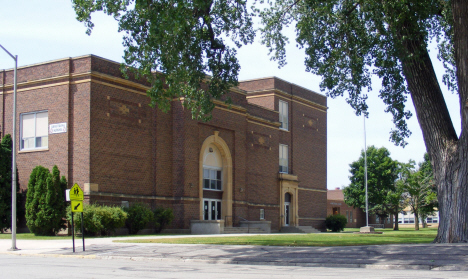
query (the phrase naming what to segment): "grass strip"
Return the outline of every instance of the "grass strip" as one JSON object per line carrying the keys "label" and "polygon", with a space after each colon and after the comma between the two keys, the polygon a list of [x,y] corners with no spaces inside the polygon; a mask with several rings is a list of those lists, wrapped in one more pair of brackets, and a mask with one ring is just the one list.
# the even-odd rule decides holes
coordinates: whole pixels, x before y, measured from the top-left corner
{"label": "grass strip", "polygon": [[347,246],[370,245],[399,244],[414,244],[431,243],[437,235],[437,229],[422,229],[418,231],[404,229],[399,231],[393,231],[388,229],[379,230],[384,234],[356,234],[351,231],[347,231],[343,233],[300,234],[274,234],[238,236],[223,236],[171,238],[157,239],[139,239],[119,240],[115,242],[134,243],[156,243],[179,244],[203,244],[226,245],[251,245],[274,246]]}

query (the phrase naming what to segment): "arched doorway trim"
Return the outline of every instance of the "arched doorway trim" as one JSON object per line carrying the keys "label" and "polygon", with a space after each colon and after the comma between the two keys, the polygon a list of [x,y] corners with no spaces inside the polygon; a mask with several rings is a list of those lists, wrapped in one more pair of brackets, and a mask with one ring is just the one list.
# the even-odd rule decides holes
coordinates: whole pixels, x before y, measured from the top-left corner
{"label": "arched doorway trim", "polygon": [[[228,146],[224,140],[219,136],[219,131],[215,131],[213,135],[206,138],[202,145],[200,150],[199,165],[199,190],[200,204],[199,208],[200,212],[200,220],[203,220],[203,172],[204,154],[206,149],[212,144],[217,147],[221,155],[222,165],[223,196],[222,201],[222,219],[226,220],[226,226],[232,226],[232,209],[233,187],[233,182],[232,157]],[[231,218],[225,218],[225,216],[231,216]]]}
{"label": "arched doorway trim", "polygon": [[281,226],[286,226],[285,209],[285,195],[289,192],[291,199],[289,203],[289,226],[299,226],[298,205],[298,183],[297,176],[288,174],[280,174],[280,217],[281,215],[280,222]]}

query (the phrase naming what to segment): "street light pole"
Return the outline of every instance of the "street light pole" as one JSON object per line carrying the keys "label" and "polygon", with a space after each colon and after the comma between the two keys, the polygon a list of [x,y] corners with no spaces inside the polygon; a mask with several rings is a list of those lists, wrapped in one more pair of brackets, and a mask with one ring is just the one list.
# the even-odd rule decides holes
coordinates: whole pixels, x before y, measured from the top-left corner
{"label": "street light pole", "polygon": [[365,190],[366,208],[366,227],[370,226],[369,225],[368,218],[368,194],[367,175],[367,152],[366,135],[365,116],[365,112],[364,115],[364,135],[365,153],[364,151],[365,159],[364,165],[365,179],[364,177],[365,183]]}
{"label": "street light pole", "polygon": [[14,59],[15,63],[14,72],[14,83],[13,106],[13,116],[12,139],[12,224],[11,228],[12,234],[12,245],[10,251],[19,250],[16,246],[16,222],[17,216],[16,211],[17,197],[16,193],[17,189],[16,184],[17,186],[16,167],[16,110],[17,104],[16,106],[17,94],[17,65],[18,57],[17,55],[13,55],[9,52],[1,45],[0,46],[3,50]]}

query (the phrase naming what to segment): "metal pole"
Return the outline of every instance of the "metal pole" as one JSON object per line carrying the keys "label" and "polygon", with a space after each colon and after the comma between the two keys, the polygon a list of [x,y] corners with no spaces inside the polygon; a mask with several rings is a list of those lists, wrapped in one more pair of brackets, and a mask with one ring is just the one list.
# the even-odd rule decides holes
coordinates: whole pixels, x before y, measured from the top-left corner
{"label": "metal pole", "polygon": [[12,225],[11,229],[12,233],[12,242],[11,251],[20,250],[16,246],[16,218],[17,220],[16,211],[17,195],[16,179],[17,181],[16,174],[16,115],[17,83],[17,66],[18,56],[16,55],[14,56],[9,52],[1,45],[0,46],[5,52],[6,52],[13,58],[15,62],[14,73],[14,83],[13,106],[13,117],[12,140]]}
{"label": "metal pole", "polygon": [[364,138],[365,150],[364,154],[365,160],[364,164],[365,180],[365,190],[366,208],[366,226],[369,226],[368,217],[368,194],[367,175],[367,151],[366,136],[365,117],[365,112],[364,114]]}
{"label": "metal pole", "polygon": [[72,229],[72,236],[73,248],[73,252],[75,252],[75,239],[74,235],[75,237],[74,230],[74,220],[73,216],[74,214],[75,213],[71,212]]}
{"label": "metal pole", "polygon": [[85,242],[84,231],[84,227],[83,212],[81,212],[81,229],[82,237],[83,247],[83,251],[85,251]]}

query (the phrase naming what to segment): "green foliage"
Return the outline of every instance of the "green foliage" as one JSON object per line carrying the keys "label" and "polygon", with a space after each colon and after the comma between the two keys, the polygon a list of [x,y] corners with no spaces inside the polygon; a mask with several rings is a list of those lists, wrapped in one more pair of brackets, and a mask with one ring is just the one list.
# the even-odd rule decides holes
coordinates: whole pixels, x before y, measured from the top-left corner
{"label": "green foliage", "polygon": [[[114,17],[119,23],[119,30],[124,33],[123,43],[125,50],[124,58],[127,65],[133,67],[121,66],[125,74],[135,73],[146,78],[152,86],[148,93],[151,98],[151,104],[167,111],[173,98],[182,98],[184,106],[190,109],[194,118],[208,120],[214,107],[211,98],[219,99],[238,83],[237,78],[240,68],[236,55],[236,50],[224,41],[229,37],[236,47],[253,42],[255,32],[252,27],[252,19],[245,0],[190,1],[178,0],[173,1],[103,0],[72,0],[78,20],[85,23],[89,35],[94,25],[91,20],[91,13],[101,11]],[[207,83],[207,88],[199,88],[203,81]],[[154,74],[161,71],[164,75]],[[207,74],[211,75],[208,79]]]}
{"label": "green foliage", "polygon": [[27,225],[31,232],[37,235],[54,235],[61,229],[65,228],[66,205],[65,202],[65,191],[67,187],[67,182],[64,176],[60,179],[60,173],[56,165],[53,168],[52,173],[46,168],[38,165],[31,173],[28,185],[26,204],[26,217]]}
{"label": "green foliage", "polygon": [[161,207],[157,207],[159,208],[154,209],[153,213],[154,215],[154,222],[158,233],[160,233],[164,228],[166,226],[171,224],[174,218],[173,210],[171,208],[167,208],[165,209]]}
{"label": "green foliage", "polygon": [[[383,218],[394,212],[392,209],[393,203],[398,202],[398,195],[399,191],[395,188],[395,184],[398,174],[399,163],[391,159],[389,151],[383,147],[378,149],[371,145],[367,150],[367,172],[368,194],[368,200],[369,212],[376,214]],[[350,185],[343,190],[346,204],[355,207],[365,209],[365,188],[364,157],[364,150],[359,159],[350,165]]]}
{"label": "green foliage", "polygon": [[127,219],[125,224],[128,229],[130,234],[137,234],[139,230],[144,229],[153,218],[154,217],[153,213],[149,207],[145,204],[139,203],[135,203],[129,207],[124,209],[128,215],[128,219]]}
{"label": "green foliage", "polygon": [[[83,223],[85,236],[86,235],[94,236],[99,235],[108,235],[114,232],[118,228],[123,227],[128,216],[126,212],[119,207],[114,207],[102,205],[95,205],[97,204],[89,205],[85,204],[83,207]],[[81,231],[81,214],[74,214],[75,231]],[[71,223],[71,215],[72,213],[69,205],[67,208],[67,220]]]}
{"label": "green foliage", "polygon": [[[12,200],[12,189],[11,185],[12,181],[12,175],[11,171],[12,167],[12,141],[11,137],[8,133],[2,139],[0,146],[0,233],[3,233],[4,230],[11,228],[12,220],[11,221],[12,214],[11,210]],[[21,212],[19,206],[21,203],[21,197],[18,191],[19,187],[18,178],[17,174],[17,213]],[[18,217],[21,214],[17,214]]]}
{"label": "green foliage", "polygon": [[367,114],[366,91],[372,91],[372,76],[381,78],[380,97],[387,107],[386,112],[392,113],[395,129],[391,131],[391,140],[399,145],[406,146],[405,138],[411,134],[405,121],[413,115],[405,107],[409,91],[404,70],[404,66],[426,54],[428,43],[431,38],[437,38],[440,52],[439,56],[447,70],[444,81],[452,91],[456,88],[456,78],[454,69],[452,15],[450,1],[429,0],[385,1],[364,0],[360,1],[337,0],[317,1],[276,0],[269,8],[259,11],[262,19],[262,41],[273,54],[273,59],[278,61],[280,66],[285,64],[286,54],[285,49],[288,39],[283,33],[286,26],[296,24],[296,43],[306,51],[306,70],[318,75],[322,76],[321,89],[327,91],[327,95],[333,98],[347,95],[347,101],[355,110],[357,115],[363,113]]}
{"label": "green foliage", "polygon": [[414,161],[411,161],[402,168],[401,176],[397,183],[403,191],[403,196],[406,202],[411,208],[412,213],[414,213],[416,218],[415,223],[415,229],[419,229],[418,219],[420,218],[423,220],[428,216],[433,214],[438,206],[437,197],[437,192],[435,184],[434,184],[432,168],[429,157],[426,153],[423,162],[419,164],[419,169],[415,171],[415,165]]}
{"label": "green foliage", "polygon": [[330,215],[326,218],[325,222],[326,228],[334,232],[338,232],[343,231],[346,226],[347,222],[347,218],[344,215],[338,214],[334,215]]}

